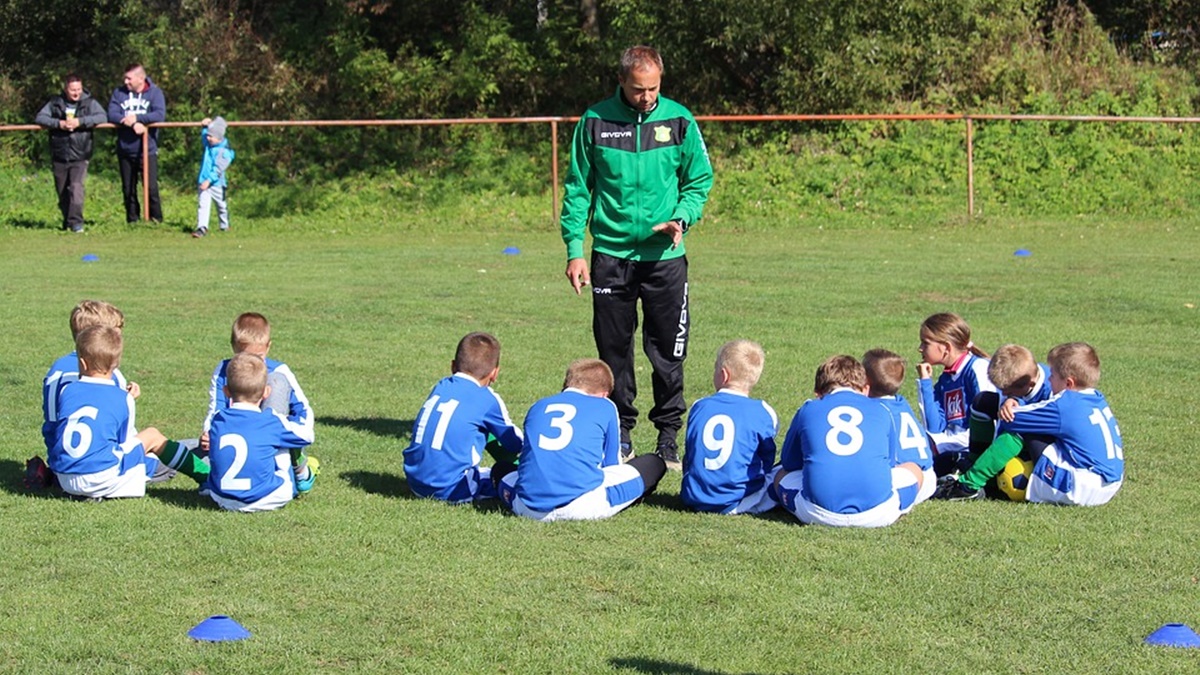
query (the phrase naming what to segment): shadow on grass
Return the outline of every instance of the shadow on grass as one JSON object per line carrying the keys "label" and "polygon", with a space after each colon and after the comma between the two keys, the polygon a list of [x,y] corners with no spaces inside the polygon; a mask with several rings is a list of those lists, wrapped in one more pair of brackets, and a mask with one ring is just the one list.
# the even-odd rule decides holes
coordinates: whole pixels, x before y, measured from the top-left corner
{"label": "shadow on grass", "polygon": [[[698,668],[693,665],[642,658],[612,658],[608,661],[613,667],[625,670],[633,670],[637,672],[658,675],[730,675],[725,671],[721,671]],[[743,675],[754,675],[749,672]]]}
{"label": "shadow on grass", "polygon": [[11,460],[0,460],[0,490],[15,495],[41,499],[57,499],[67,497],[64,493],[56,487],[52,489],[27,489],[23,482],[25,467],[24,462]]}
{"label": "shadow on grass", "polygon": [[11,227],[25,229],[53,229],[56,227],[53,221],[50,221],[18,216],[10,218],[6,221]]}
{"label": "shadow on grass", "polygon": [[186,509],[214,509],[218,506],[209,498],[199,494],[199,487],[192,480],[181,474],[172,480],[170,486],[148,486],[147,497],[155,499],[164,503]]}
{"label": "shadow on grass", "polygon": [[383,437],[400,439],[405,441],[409,440],[414,422],[415,420],[376,418],[318,417],[316,421],[321,424],[355,429]]}
{"label": "shadow on grass", "polygon": [[692,512],[681,500],[679,495],[667,494],[656,491],[644,497],[642,504],[646,505],[669,510],[684,512]]}
{"label": "shadow on grass", "polygon": [[409,490],[406,478],[394,474],[365,471],[351,471],[342,473],[338,476],[349,485],[370,494],[375,494],[387,497],[407,499],[420,499]]}

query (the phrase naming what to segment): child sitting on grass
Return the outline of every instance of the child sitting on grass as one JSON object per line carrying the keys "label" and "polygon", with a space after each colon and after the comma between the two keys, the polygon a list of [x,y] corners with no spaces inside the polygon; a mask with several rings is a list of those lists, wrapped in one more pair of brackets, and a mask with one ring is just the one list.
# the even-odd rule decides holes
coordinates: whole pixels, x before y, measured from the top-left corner
{"label": "child sitting on grass", "polygon": [[[416,416],[410,445],[403,452],[403,467],[409,487],[415,495],[459,504],[496,497],[496,487],[492,478],[493,467],[480,467],[483,452],[493,453],[497,463],[495,469],[511,470],[511,461],[521,450],[522,432],[510,419],[505,403],[491,387],[499,373],[500,342],[489,333],[475,332],[465,336],[459,341],[451,367],[452,375],[437,382]],[[496,440],[489,446],[489,436]]]}
{"label": "child sitting on grass", "polygon": [[862,362],[869,387],[868,396],[882,403],[889,411],[898,434],[899,451],[894,463],[899,464],[910,462],[921,468],[923,477],[916,498],[902,497],[902,501],[911,501],[912,506],[928,500],[934,493],[937,483],[927,437],[917,421],[914,411],[908,402],[898,393],[905,377],[905,361],[900,355],[885,349],[875,349],[865,352]]}
{"label": "child sitting on grass", "polygon": [[525,437],[518,466],[499,478],[500,498],[517,515],[543,522],[566,520],[596,520],[610,517],[636,503],[655,489],[666,471],[666,462],[656,454],[640,455],[620,463],[620,426],[616,406],[608,397],[614,385],[610,367],[599,359],[580,359],[569,365],[561,393],[539,400],[530,409],[525,419]]}
{"label": "child sitting on grass", "polygon": [[716,393],[695,402],[688,413],[680,499],[693,510],[731,515],[764,512],[778,506],[769,489],[774,476],[778,419],[775,410],[764,401],[749,397],[751,390],[757,383],[763,370],[765,355],[761,346],[748,340],[737,340],[726,343],[719,350],[714,367],[713,383]]}

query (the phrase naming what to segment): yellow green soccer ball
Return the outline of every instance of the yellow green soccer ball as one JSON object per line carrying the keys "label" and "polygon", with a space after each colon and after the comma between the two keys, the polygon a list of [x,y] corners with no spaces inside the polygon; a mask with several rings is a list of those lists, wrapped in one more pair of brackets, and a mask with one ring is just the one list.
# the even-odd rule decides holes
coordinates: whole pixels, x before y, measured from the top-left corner
{"label": "yellow green soccer ball", "polygon": [[1033,467],[1033,462],[1018,457],[1010,460],[996,478],[997,487],[1009,500],[1021,502],[1026,501],[1026,493]]}

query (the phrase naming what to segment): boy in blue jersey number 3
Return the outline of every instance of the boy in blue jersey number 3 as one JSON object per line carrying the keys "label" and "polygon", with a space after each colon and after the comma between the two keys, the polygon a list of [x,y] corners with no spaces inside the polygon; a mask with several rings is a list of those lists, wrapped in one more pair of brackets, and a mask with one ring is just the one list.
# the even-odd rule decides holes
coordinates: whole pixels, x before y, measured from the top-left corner
{"label": "boy in blue jersey number 3", "polygon": [[804,523],[846,527],[883,527],[895,522],[911,505],[922,484],[923,472],[917,465],[908,462],[893,466],[899,450],[898,435],[890,413],[879,401],[867,397],[868,385],[864,368],[853,356],[832,356],[817,369],[814,385],[815,399],[808,400],[797,412],[790,425],[781,454],[781,468],[775,481],[781,505]]}
{"label": "boy in blue jersey number 3", "polygon": [[600,359],[579,359],[567,369],[562,392],[536,402],[527,413],[524,427],[525,437],[518,466],[499,480],[501,500],[518,515],[543,522],[563,520],[596,520],[610,517],[636,503],[655,489],[666,471],[666,463],[657,455],[639,455],[622,464],[619,457],[620,425],[616,406],[608,397],[613,387],[613,373]]}
{"label": "boy in blue jersey number 3", "polygon": [[[459,342],[451,366],[452,375],[437,382],[416,416],[410,445],[403,451],[403,466],[409,488],[415,495],[458,504],[496,497],[492,471],[502,472],[511,469],[510,459],[521,451],[522,432],[512,421],[503,400],[491,387],[499,375],[500,343],[494,336],[479,331],[465,335]],[[494,456],[498,463],[493,467],[480,467],[484,451]],[[488,437],[496,440],[489,445]]]}
{"label": "boy in blue jersey number 3", "polygon": [[761,346],[748,340],[737,340],[726,343],[719,350],[714,367],[713,383],[716,393],[695,402],[688,414],[680,498],[693,510],[731,515],[765,512],[779,505],[768,489],[773,480],[778,422],[775,410],[764,401],[751,398],[749,393],[761,376],[766,356]]}

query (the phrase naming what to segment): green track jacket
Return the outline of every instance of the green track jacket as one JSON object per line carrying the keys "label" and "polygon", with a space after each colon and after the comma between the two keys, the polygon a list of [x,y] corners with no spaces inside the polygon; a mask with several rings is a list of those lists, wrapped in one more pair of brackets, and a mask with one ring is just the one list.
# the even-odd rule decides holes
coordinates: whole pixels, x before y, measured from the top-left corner
{"label": "green track jacket", "polygon": [[626,260],[653,261],[682,257],[685,253],[684,244],[672,250],[670,236],[652,232],[653,225],[680,218],[689,226],[699,220],[714,178],[702,136],[693,116],[685,107],[660,95],[655,110],[643,114],[624,103],[619,87],[617,94],[587,109],[575,129],[560,224],[568,259],[583,257],[585,230],[590,223],[594,250]]}

